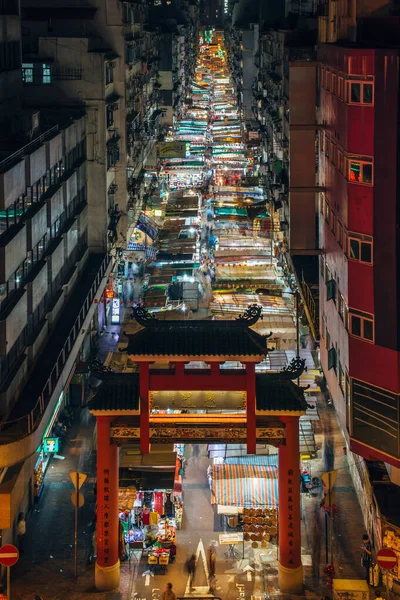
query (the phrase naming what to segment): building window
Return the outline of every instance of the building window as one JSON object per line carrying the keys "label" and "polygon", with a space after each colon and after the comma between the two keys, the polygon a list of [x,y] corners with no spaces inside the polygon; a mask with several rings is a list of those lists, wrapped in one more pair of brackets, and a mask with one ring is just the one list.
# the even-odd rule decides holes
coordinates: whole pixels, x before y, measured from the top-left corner
{"label": "building window", "polygon": [[331,87],[330,89],[332,94],[336,94],[337,93],[336,84],[336,76],[337,75],[333,74],[331,76]]}
{"label": "building window", "polygon": [[106,109],[106,114],[107,128],[109,128],[113,126],[114,124],[114,111],[111,105],[108,105]]}
{"label": "building window", "polygon": [[334,369],[335,373],[336,372],[337,366],[337,356],[336,349],[333,347],[328,350],[328,370]]}
{"label": "building window", "polygon": [[350,104],[373,105],[373,82],[358,82],[358,81],[347,81],[348,87],[348,101]]}
{"label": "building window", "polygon": [[353,160],[350,159],[348,162],[349,167],[348,170],[348,178],[350,182],[355,183],[359,183],[371,185],[373,184],[373,167],[372,162],[368,162]]}
{"label": "building window", "polygon": [[52,79],[51,74],[51,70],[50,65],[46,64],[42,64],[42,83],[45,84],[50,84]]}
{"label": "building window", "polygon": [[343,93],[344,87],[344,81],[342,77],[338,77],[338,94],[339,98],[343,100],[344,98],[344,91]]}
{"label": "building window", "polygon": [[374,342],[374,319],[373,315],[352,309],[349,309],[349,330],[350,334],[356,337],[361,338],[370,342]]}
{"label": "building window", "polygon": [[23,63],[22,66],[22,79],[24,83],[33,83],[34,81],[34,67],[33,63]]}
{"label": "building window", "polygon": [[325,219],[328,224],[329,224],[330,220],[330,212],[331,214],[330,206],[328,198],[325,197]]}
{"label": "building window", "polygon": [[342,223],[338,220],[337,219],[336,234],[337,240],[340,246],[343,247],[343,227]]}
{"label": "building window", "polygon": [[327,301],[332,300],[336,301],[336,283],[334,279],[330,279],[327,283]]}
{"label": "building window", "polygon": [[325,135],[323,131],[321,129],[320,136],[320,150],[323,155],[325,151]]}
{"label": "building window", "polygon": [[339,385],[341,390],[344,395],[345,393],[345,377],[343,369],[340,360],[339,363],[339,370],[338,368],[339,374]]}
{"label": "building window", "polygon": [[347,312],[345,300],[343,296],[339,291],[337,296],[338,300],[338,312],[341,319],[345,324],[346,321],[346,310]]}
{"label": "building window", "polygon": [[372,239],[364,239],[364,236],[360,238],[353,237],[354,234],[350,233],[348,237],[348,258],[364,263],[368,264],[372,264]]}
{"label": "building window", "polygon": [[325,345],[327,350],[329,350],[331,345],[331,337],[328,329],[326,325],[326,341],[325,339],[326,344]]}
{"label": "building window", "polygon": [[106,65],[106,85],[108,85],[114,81],[114,63],[112,62],[107,62]]}

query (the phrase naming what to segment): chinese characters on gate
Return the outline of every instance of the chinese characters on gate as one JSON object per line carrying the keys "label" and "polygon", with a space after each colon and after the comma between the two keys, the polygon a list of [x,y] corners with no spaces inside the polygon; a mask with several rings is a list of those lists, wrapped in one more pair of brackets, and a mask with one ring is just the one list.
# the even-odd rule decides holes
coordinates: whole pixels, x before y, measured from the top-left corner
{"label": "chinese characters on gate", "polygon": [[288,536],[289,558],[289,562],[288,560],[290,566],[294,565],[294,534],[293,530],[294,528],[293,521],[294,517],[293,510],[293,471],[291,468],[288,472]]}

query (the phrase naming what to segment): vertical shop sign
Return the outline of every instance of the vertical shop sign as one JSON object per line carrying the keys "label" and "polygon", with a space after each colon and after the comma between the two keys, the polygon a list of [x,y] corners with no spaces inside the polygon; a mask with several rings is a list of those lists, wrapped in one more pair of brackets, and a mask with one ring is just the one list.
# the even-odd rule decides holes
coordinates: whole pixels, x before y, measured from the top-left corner
{"label": "vertical shop sign", "polygon": [[293,510],[293,470],[289,468],[288,473],[288,500],[287,498],[288,506],[288,540],[289,554],[289,558],[288,562],[290,566],[294,565],[294,546],[295,542],[294,537],[294,528],[293,521],[294,517]]}
{"label": "vertical shop sign", "polygon": [[112,310],[111,319],[112,323],[117,324],[120,322],[120,302],[119,298],[113,298],[112,303]]}

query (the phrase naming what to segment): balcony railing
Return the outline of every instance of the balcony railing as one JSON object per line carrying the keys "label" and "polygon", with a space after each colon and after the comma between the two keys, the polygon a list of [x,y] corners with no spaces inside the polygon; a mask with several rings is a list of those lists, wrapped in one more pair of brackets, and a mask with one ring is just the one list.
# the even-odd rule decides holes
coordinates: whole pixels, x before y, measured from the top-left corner
{"label": "balcony railing", "polygon": [[4,172],[11,164],[18,161],[22,159],[22,157],[33,152],[33,151],[43,143],[53,137],[58,133],[59,129],[59,125],[55,125],[39,136],[0,162],[0,172]]}
{"label": "balcony railing", "polygon": [[[88,314],[100,285],[112,258],[108,255],[91,255],[88,265],[82,276],[81,281],[66,307],[64,318],[58,322],[49,340],[41,358],[19,400],[8,418],[0,424],[0,433],[7,438],[19,439],[31,434],[38,426],[49,403],[70,354],[81,333],[84,320]],[[43,370],[49,367],[47,379],[43,379]],[[75,308],[80,310],[75,318],[71,319]],[[57,344],[60,348],[60,338],[64,341],[60,351],[56,351]],[[34,392],[39,388],[38,396]],[[70,319],[71,326],[67,325]],[[41,378],[44,383],[40,383]],[[78,304],[77,308],[74,303]]]}

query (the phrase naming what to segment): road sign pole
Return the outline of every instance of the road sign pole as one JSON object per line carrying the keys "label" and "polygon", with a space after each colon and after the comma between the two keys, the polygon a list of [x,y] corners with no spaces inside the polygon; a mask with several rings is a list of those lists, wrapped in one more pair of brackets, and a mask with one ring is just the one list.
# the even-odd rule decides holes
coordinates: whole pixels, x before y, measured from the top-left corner
{"label": "road sign pole", "polygon": [[77,576],[77,568],[78,560],[77,562],[78,544],[78,518],[79,496],[79,472],[76,472],[76,492],[75,515],[75,522],[74,545],[74,571],[75,579]]}
{"label": "road sign pole", "polygon": [[7,570],[7,599],[10,600],[11,600],[11,591],[10,586],[11,588],[10,581],[10,568],[8,565]]}

